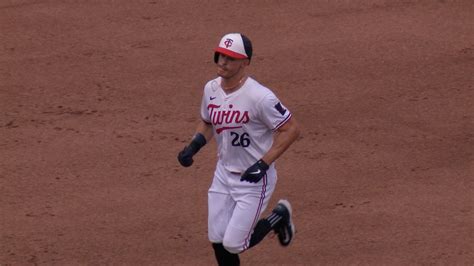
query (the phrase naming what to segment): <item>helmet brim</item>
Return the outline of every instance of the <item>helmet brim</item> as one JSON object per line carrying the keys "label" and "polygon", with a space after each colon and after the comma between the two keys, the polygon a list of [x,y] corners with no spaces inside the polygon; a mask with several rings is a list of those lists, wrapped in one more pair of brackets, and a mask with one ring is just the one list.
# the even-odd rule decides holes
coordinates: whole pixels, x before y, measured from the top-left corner
{"label": "helmet brim", "polygon": [[232,58],[237,59],[245,59],[249,58],[245,55],[240,54],[235,52],[221,47],[218,47],[215,49],[214,62],[217,63],[219,56],[219,54],[223,54]]}

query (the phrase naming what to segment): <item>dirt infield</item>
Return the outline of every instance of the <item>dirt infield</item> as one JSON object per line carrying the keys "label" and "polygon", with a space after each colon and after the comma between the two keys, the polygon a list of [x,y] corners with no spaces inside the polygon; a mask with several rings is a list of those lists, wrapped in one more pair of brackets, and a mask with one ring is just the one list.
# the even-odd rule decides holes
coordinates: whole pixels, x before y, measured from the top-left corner
{"label": "dirt infield", "polygon": [[473,163],[474,137],[474,78],[474,5],[471,0],[457,1],[309,0],[295,1],[239,0],[223,2],[215,0],[193,1],[58,1],[52,0],[24,1],[2,0],[0,8],[0,265],[50,264],[57,265],[214,265],[213,253],[207,238],[207,192],[214,168],[216,149],[214,141],[201,151],[191,169],[180,168],[175,155],[190,138],[199,119],[199,107],[203,84],[216,75],[211,52],[223,34],[236,31],[246,33],[254,42],[255,52],[250,71],[261,82],[274,90],[302,126],[302,137],[278,160],[279,183],[270,205],[282,197],[290,199],[295,208],[296,238],[291,247],[283,248],[271,237],[241,256],[242,265],[431,265],[470,265],[474,263]]}

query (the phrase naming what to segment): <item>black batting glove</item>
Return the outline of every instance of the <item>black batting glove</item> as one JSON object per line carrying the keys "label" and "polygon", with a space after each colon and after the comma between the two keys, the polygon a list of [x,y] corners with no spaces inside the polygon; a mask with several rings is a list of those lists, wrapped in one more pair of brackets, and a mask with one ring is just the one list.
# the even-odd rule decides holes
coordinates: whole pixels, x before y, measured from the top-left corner
{"label": "black batting glove", "polygon": [[179,162],[182,166],[187,167],[191,166],[193,163],[193,155],[195,154],[190,147],[191,146],[185,146],[183,150],[179,152],[178,157],[177,157]]}
{"label": "black batting glove", "polygon": [[190,167],[193,163],[193,156],[206,144],[206,140],[204,136],[200,133],[197,133],[194,137],[189,145],[185,146],[183,150],[179,152],[177,158],[181,165],[185,167]]}
{"label": "black batting glove", "polygon": [[247,169],[242,175],[240,181],[244,181],[252,183],[256,183],[260,181],[266,174],[266,170],[267,171],[269,167],[267,163],[261,159]]}

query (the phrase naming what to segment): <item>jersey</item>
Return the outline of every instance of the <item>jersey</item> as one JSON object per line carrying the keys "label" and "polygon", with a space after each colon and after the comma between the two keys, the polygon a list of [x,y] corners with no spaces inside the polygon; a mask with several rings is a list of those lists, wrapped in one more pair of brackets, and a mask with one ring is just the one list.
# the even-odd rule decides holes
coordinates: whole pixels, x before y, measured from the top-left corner
{"label": "jersey", "polygon": [[[225,169],[233,173],[242,173],[249,167],[264,156],[271,147],[273,143],[273,133],[288,121],[292,115],[290,111],[285,107],[271,90],[257,82],[255,79],[248,77],[238,90],[229,94],[225,93],[221,86],[221,76],[210,81],[205,85],[203,95],[201,106],[201,117],[203,121],[213,126],[213,132],[217,143],[219,163],[223,165]],[[274,167],[273,163],[270,167]]]}

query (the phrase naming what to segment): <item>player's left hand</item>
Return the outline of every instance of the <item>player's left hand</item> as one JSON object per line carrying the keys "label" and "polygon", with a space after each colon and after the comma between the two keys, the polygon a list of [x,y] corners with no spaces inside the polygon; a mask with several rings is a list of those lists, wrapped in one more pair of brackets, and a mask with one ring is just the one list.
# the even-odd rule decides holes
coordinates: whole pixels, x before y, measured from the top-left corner
{"label": "player's left hand", "polygon": [[242,175],[240,180],[242,181],[246,181],[252,183],[256,183],[260,181],[266,174],[266,170],[267,171],[269,167],[267,163],[261,159],[247,169]]}

